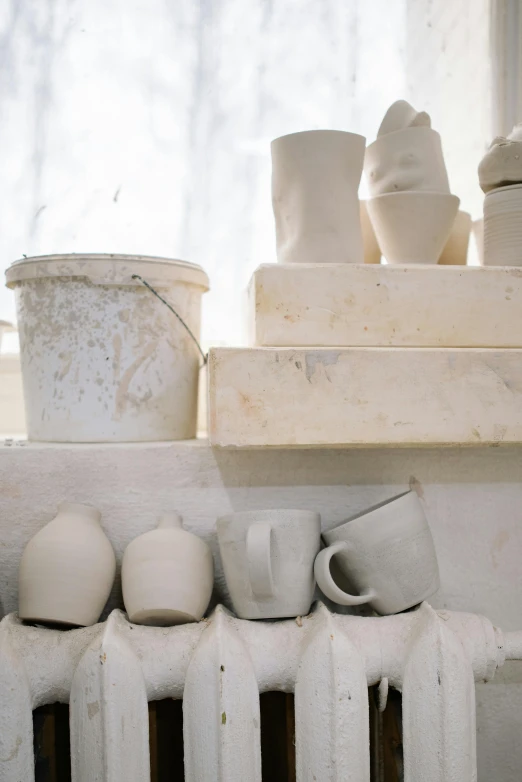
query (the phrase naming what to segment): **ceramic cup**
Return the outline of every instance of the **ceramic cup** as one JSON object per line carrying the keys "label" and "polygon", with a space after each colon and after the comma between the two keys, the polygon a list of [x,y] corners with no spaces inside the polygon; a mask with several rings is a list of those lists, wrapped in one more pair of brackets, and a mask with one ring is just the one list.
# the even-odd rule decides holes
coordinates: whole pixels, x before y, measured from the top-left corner
{"label": "ceramic cup", "polygon": [[360,215],[364,254],[364,264],[381,264],[381,253],[367,209],[366,201],[360,200]]}
{"label": "ceramic cup", "polygon": [[374,197],[387,193],[394,193],[406,191],[418,191],[435,192],[449,195],[450,191],[447,173],[442,151],[440,135],[430,127],[418,126],[406,128],[380,136],[366,148],[364,167],[370,195]]}
{"label": "ceramic cup", "polygon": [[390,264],[437,264],[448,238],[460,204],[459,197],[442,193],[434,193],[410,191],[380,195],[367,201],[368,210],[382,254]]}
{"label": "ceramic cup", "polygon": [[490,190],[485,196],[484,203],[483,240],[484,266],[522,266],[522,185],[519,184]]}
{"label": "ceramic cup", "polygon": [[363,248],[359,212],[358,190],[364,161],[365,137],[356,134],[333,130],[314,130],[283,136],[272,141],[272,198],[276,229],[277,260],[281,263],[363,263]]}
{"label": "ceramic cup", "polygon": [[458,210],[448,239],[440,256],[438,261],[439,265],[467,265],[468,248],[472,222],[470,213]]}
{"label": "ceramic cup", "polygon": [[217,519],[217,530],[220,552],[227,585],[235,612],[239,618],[248,619],[295,617],[309,613],[315,588],[314,561],[320,547],[320,517],[318,513],[302,510],[266,510],[234,513]]}
{"label": "ceramic cup", "polygon": [[[327,547],[320,552],[315,561],[315,575],[321,591],[331,600],[341,605],[353,606],[368,603],[378,614],[394,614],[416,605],[434,593],[439,587],[439,570],[432,536],[419,499],[416,493],[408,492],[381,504],[323,534]],[[330,568],[333,556],[338,571],[360,594],[354,595],[343,590],[333,579]]]}
{"label": "ceramic cup", "polygon": [[29,541],[23,553],[19,570],[19,618],[31,621],[76,626],[88,626],[97,622],[109,596],[115,575],[116,563],[114,551],[100,524],[101,515],[98,510],[90,506],[77,503],[64,502],[59,505],[57,515]]}

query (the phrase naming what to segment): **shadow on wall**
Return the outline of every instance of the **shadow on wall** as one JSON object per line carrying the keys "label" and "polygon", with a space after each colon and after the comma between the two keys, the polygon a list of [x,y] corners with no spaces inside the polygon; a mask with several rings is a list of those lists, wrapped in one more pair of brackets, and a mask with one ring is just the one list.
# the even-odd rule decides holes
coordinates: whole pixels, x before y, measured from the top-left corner
{"label": "shadow on wall", "polygon": [[[399,492],[411,487],[422,493],[417,476],[424,483],[436,484],[489,483],[519,483],[522,472],[522,450],[516,446],[437,449],[394,448],[321,450],[317,449],[255,449],[241,450],[213,448],[213,455],[225,486],[230,488],[278,486],[307,486],[351,485],[360,487],[382,485],[384,499],[388,496],[390,486]],[[285,470],[280,468],[284,460]],[[467,458],[462,458],[464,450]]]}

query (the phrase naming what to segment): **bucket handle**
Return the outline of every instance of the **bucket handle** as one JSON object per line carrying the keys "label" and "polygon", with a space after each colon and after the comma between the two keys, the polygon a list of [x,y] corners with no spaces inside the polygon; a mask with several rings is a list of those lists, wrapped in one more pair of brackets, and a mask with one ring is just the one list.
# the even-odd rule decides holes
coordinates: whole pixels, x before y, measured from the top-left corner
{"label": "bucket handle", "polygon": [[203,366],[207,365],[208,355],[204,353],[199,342],[187,324],[171,304],[170,304],[146,281],[140,275],[134,274],[131,279],[137,279],[161,301],[176,317],[180,322],[187,332],[197,347],[197,348],[203,359]]}

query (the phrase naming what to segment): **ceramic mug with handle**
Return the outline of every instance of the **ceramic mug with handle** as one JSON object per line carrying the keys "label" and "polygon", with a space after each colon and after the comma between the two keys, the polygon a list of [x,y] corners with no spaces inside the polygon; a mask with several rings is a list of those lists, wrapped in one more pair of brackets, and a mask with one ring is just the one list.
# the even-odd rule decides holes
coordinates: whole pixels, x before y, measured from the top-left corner
{"label": "ceramic mug with handle", "polygon": [[320,514],[311,511],[286,509],[238,512],[217,519],[217,530],[220,553],[227,585],[234,610],[238,617],[245,619],[276,618],[293,617],[309,613],[315,590],[314,561],[320,547]]}
{"label": "ceramic mug with handle", "polygon": [[[324,533],[323,538],[327,545],[318,555],[315,562],[315,575],[321,591],[331,600],[341,605],[353,606],[368,603],[378,614],[393,614],[407,609],[423,601],[439,589],[439,575],[437,558],[431,533],[420,501],[416,493],[410,491],[384,502]],[[338,572],[348,581],[359,594],[354,595],[344,591],[331,575],[331,561],[334,557]]]}

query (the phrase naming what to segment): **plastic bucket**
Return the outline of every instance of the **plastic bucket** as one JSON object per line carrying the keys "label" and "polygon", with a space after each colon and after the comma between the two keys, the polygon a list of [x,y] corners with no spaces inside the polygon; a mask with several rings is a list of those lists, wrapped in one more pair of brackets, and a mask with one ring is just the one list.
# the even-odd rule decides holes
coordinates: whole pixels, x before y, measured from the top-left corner
{"label": "plastic bucket", "polygon": [[16,292],[22,371],[29,440],[68,442],[121,442],[188,439],[196,436],[198,378],[201,356],[189,334],[172,312],[134,275],[138,275],[171,304],[198,339],[200,330],[201,296],[208,288],[208,277],[201,267],[182,261],[138,256],[74,254],[36,257],[17,261],[6,272],[7,285]]}

